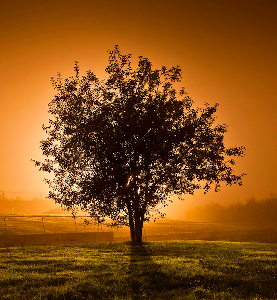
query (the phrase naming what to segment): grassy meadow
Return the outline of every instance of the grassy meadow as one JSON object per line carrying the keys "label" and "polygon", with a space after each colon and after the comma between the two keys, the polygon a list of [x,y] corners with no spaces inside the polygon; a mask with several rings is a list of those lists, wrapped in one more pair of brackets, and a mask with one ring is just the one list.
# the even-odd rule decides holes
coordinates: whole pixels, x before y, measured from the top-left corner
{"label": "grassy meadow", "polygon": [[133,246],[126,242],[116,243],[74,245],[46,247],[44,246],[4,248],[0,249],[0,287],[1,299],[137,299],[264,299],[277,299],[277,244],[217,242],[196,241],[179,241],[174,242],[157,242],[145,243],[140,246]]}

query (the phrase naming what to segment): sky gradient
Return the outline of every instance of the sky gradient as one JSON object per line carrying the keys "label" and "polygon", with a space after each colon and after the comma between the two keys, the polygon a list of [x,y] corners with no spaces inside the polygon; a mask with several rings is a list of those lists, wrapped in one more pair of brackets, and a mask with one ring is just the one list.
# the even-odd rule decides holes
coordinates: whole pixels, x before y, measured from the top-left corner
{"label": "sky gradient", "polygon": [[47,193],[47,186],[43,181],[45,174],[39,172],[30,161],[31,158],[42,160],[39,141],[45,137],[41,125],[48,122],[47,105],[55,94],[49,78],[60,72],[64,78],[73,75],[74,62],[79,61],[81,73],[91,69],[101,78],[105,77],[104,69],[107,64],[108,55],[106,51],[118,44],[123,53],[131,53],[135,59],[140,55],[148,57],[155,67],[180,65],[183,71],[182,85],[198,106],[203,106],[206,101],[211,104],[219,103],[218,122],[229,124],[229,130],[226,136],[227,146],[246,146],[246,156],[238,160],[235,171],[247,173],[243,187],[222,188],[220,193],[211,192],[204,196],[202,192],[197,192],[194,197],[190,196],[183,202],[177,201],[167,209],[169,217],[183,217],[186,208],[212,201],[227,203],[245,200],[251,197],[262,198],[277,192],[277,100],[277,75],[277,21],[276,14],[277,4],[276,0],[212,1],[197,0],[169,1],[121,1],[84,1],[31,1],[1,1],[0,8],[0,68],[0,191]]}

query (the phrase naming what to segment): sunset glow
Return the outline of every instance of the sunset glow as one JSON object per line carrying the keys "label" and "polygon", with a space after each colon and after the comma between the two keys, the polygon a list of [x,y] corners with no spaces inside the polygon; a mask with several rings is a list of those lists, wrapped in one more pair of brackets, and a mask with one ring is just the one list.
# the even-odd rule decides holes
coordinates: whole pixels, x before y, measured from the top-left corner
{"label": "sunset glow", "polygon": [[[165,209],[169,217],[183,218],[187,209],[213,201],[223,204],[245,200],[252,197],[261,198],[277,192],[277,120],[277,87],[276,82],[277,52],[276,31],[277,33],[276,1],[203,1],[124,1],[62,1],[41,1],[37,3],[16,0],[1,2],[0,11],[1,48],[0,97],[1,112],[0,123],[0,196],[14,198],[18,196],[28,198],[46,196],[49,187],[42,181],[45,175],[38,171],[29,160],[43,158],[38,143],[45,137],[41,127],[50,117],[47,112],[49,103],[55,94],[49,78],[60,72],[63,78],[73,75],[74,62],[79,61],[81,75],[90,69],[100,78],[105,78],[105,69],[108,57],[106,51],[118,44],[123,53],[132,53],[134,62],[139,55],[149,57],[156,68],[181,65],[183,79],[181,84],[198,106],[203,107],[205,102],[212,104],[219,103],[217,123],[228,123],[228,132],[226,136],[226,145],[246,146],[246,156],[238,160],[235,170],[239,173],[247,173],[243,187],[223,187],[220,193],[209,192],[206,196],[201,192],[196,192],[195,196],[187,196],[183,202],[177,201]],[[133,180],[130,175],[127,185]]]}

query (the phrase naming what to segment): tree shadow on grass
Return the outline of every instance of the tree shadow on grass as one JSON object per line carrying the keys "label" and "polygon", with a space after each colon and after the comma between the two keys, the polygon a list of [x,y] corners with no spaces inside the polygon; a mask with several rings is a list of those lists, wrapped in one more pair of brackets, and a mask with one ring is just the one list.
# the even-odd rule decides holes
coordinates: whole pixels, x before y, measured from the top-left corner
{"label": "tree shadow on grass", "polygon": [[[168,299],[217,299],[221,298],[232,299],[238,298],[249,299],[259,296],[266,299],[275,299],[276,293],[272,291],[273,283],[273,279],[267,283],[264,281],[254,281],[247,280],[238,273],[248,271],[241,269],[235,273],[222,270],[223,266],[209,266],[202,262],[202,260],[197,261],[200,269],[196,273],[192,272],[177,272],[172,268],[166,266],[167,262],[162,259],[159,263],[158,253],[146,243],[145,244],[134,246],[130,246],[130,250],[129,254],[130,258],[129,268],[127,272],[126,285],[126,299]],[[184,264],[183,268],[189,267]]]}
{"label": "tree shadow on grass", "polygon": [[130,246],[130,262],[127,281],[128,283],[128,296],[132,299],[157,299],[157,294],[159,297],[159,299],[167,299],[170,294],[175,290],[176,291],[180,287],[186,285],[182,277],[175,278],[175,276],[171,276],[163,271],[161,265],[157,263],[153,260],[154,255],[149,247],[147,243],[139,245],[134,245]]}

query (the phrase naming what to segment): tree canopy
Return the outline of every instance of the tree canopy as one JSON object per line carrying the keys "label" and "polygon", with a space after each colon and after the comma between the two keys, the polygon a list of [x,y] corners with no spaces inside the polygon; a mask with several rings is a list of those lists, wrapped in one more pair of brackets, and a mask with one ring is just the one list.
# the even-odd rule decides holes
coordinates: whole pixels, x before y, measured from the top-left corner
{"label": "tree canopy", "polygon": [[123,55],[117,45],[109,52],[109,62],[106,68],[107,79],[101,81],[91,70],[81,77],[77,61],[74,69],[75,75],[64,80],[59,75],[51,80],[57,92],[54,98],[49,104],[49,111],[51,118],[48,125],[43,127],[48,137],[41,141],[41,150],[46,157],[43,162],[34,161],[41,170],[54,173],[53,180],[47,180],[50,187],[49,197],[64,206],[73,210],[77,207],[89,213],[91,217],[98,219],[108,218],[116,224],[130,225],[131,240],[135,243],[141,241],[143,223],[151,217],[151,213],[161,205],[166,205],[171,194],[193,194],[195,190],[202,188],[207,192],[212,186],[219,191],[221,181],[228,185],[237,184],[241,185],[243,174],[236,175],[233,170],[234,158],[244,154],[244,147],[226,147],[224,141],[227,126],[214,123],[218,104],[211,106],[207,104],[202,108],[195,107],[193,102],[182,87],[179,91],[175,87],[175,83],[181,81],[181,70],[179,66],[168,68],[164,66],[160,69],[154,69],[149,59],[140,55],[136,69],[131,67],[131,55]]}

